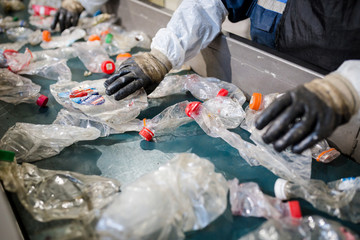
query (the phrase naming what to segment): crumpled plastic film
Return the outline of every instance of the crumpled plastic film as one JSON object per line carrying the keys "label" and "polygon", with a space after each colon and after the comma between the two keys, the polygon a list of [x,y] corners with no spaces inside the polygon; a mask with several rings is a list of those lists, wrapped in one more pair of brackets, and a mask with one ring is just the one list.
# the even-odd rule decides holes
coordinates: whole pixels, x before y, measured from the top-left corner
{"label": "crumpled plastic film", "polygon": [[321,240],[336,239],[352,240],[359,239],[358,235],[347,228],[343,226],[339,223],[319,216],[313,215],[315,216],[308,216],[298,220],[289,218],[285,219],[277,220],[273,219],[269,220],[263,224],[256,230],[246,235],[238,240],[261,240],[265,239],[278,240],[292,240],[315,239]]}
{"label": "crumpled plastic film", "polygon": [[47,125],[39,125],[27,123],[17,123],[6,132],[0,141],[0,149],[15,152],[17,160],[24,162],[32,162],[53,156],[58,154],[66,147],[78,141],[94,140],[100,137],[100,131],[95,128],[84,128],[72,126],[64,126],[55,124]]}
{"label": "crumpled plastic film", "polygon": [[147,95],[143,89],[137,91],[121,101],[116,101],[113,97],[106,94],[104,84],[105,79],[85,81],[80,83],[76,82],[60,83],[54,84],[50,86],[50,91],[58,103],[69,109],[74,109],[80,111],[88,116],[95,118],[115,129],[121,128],[120,125],[136,118],[143,109],[147,108],[148,104],[147,99]]}
{"label": "crumpled plastic film", "polygon": [[101,239],[149,239],[153,240],[158,239],[184,239],[184,232],[203,228],[223,213],[226,208],[228,187],[225,178],[220,174],[214,172],[214,164],[193,154],[182,153],[177,156],[161,167],[156,171],[148,174],[140,178],[135,182],[125,187],[112,203],[105,210],[102,214],[96,226],[96,231]]}
{"label": "crumpled plastic film", "polygon": [[31,214],[37,220],[43,222],[62,219],[71,219],[92,218],[95,212],[101,209],[111,202],[120,189],[120,183],[115,180],[93,175],[85,175],[73,172],[65,171],[59,171],[40,169],[33,165],[28,163],[24,163],[20,165],[15,162],[8,162],[0,161],[0,178],[3,182],[6,190],[12,192],[16,193],[21,203]]}

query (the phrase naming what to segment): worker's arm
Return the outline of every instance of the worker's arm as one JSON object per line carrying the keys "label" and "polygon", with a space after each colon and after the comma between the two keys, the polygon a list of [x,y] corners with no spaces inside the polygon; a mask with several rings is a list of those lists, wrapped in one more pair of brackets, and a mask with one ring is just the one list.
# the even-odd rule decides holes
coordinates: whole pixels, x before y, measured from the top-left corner
{"label": "worker's arm", "polygon": [[347,123],[354,114],[358,112],[360,104],[360,60],[350,60],[345,62],[335,71],[326,76],[322,79],[316,79],[289,91],[275,101],[260,115],[255,124],[258,129],[262,129],[268,125],[268,127],[263,137],[264,142],[269,143],[273,143],[276,150],[281,151],[290,146],[294,152],[299,153],[310,147],[319,141],[331,135],[338,126]]}
{"label": "worker's arm", "polygon": [[151,52],[131,58],[123,63],[120,67],[117,73],[110,77],[105,83],[108,95],[114,95],[115,99],[119,100],[125,97],[143,87],[146,89],[153,89],[150,85],[155,86],[162,80],[166,73],[174,67],[179,67],[187,60],[191,59],[211,42],[220,32],[222,23],[228,13],[223,3],[219,0],[184,0],[174,13],[166,28],[163,28],[158,31],[151,44]]}

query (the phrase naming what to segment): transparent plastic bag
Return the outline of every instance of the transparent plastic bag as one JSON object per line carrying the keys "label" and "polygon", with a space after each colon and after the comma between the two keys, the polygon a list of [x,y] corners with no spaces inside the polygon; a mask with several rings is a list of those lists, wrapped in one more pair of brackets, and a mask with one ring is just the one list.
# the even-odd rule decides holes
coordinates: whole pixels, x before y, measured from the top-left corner
{"label": "transparent plastic bag", "polygon": [[100,137],[100,131],[95,128],[84,128],[72,126],[64,126],[55,124],[45,125],[39,125],[27,123],[16,123],[13,127],[9,128],[0,141],[0,149],[15,152],[17,160],[24,162],[31,162],[57,155],[66,147],[78,141],[94,140]]}
{"label": "transparent plastic bag", "polygon": [[257,183],[253,182],[248,182],[239,184],[239,180],[235,178],[235,179],[228,181],[230,192],[230,197],[231,210],[233,215],[246,216],[263,217],[268,219],[273,218],[277,219],[289,217],[296,218],[301,218],[301,211],[300,206],[298,201],[281,202],[282,200],[269,196],[263,193],[260,189]]}
{"label": "transparent plastic bag", "polygon": [[194,230],[198,230],[205,227],[223,213],[226,208],[228,187],[225,179],[220,173],[215,173],[213,164],[207,160],[199,157],[193,154],[184,153],[178,155],[156,171],[143,176],[133,183],[122,189],[122,193],[118,195],[102,214],[96,226],[96,231],[101,239],[149,239],[153,240],[158,239],[185,239],[184,232]]}
{"label": "transparent plastic bag", "polygon": [[83,38],[86,34],[85,30],[84,30],[80,28],[71,28],[63,31],[60,36],[52,36],[50,41],[43,41],[39,46],[45,49],[58,48],[67,47],[71,45],[76,41]]}
{"label": "transparent plastic bag", "polygon": [[[8,158],[0,160],[0,178],[3,182],[6,190],[17,194],[19,200],[28,212],[37,220],[43,222],[64,219],[72,219],[93,218],[96,211],[99,211],[110,203],[120,190],[120,183],[115,180],[93,175],[85,175],[73,172],[40,169],[30,163],[17,164],[15,159],[12,161]],[[0,150],[0,155],[3,155],[4,151]]]}
{"label": "transparent plastic bag", "polygon": [[86,115],[97,119],[114,129],[119,129],[123,123],[129,122],[138,116],[140,112],[148,106],[147,95],[143,89],[139,90],[122,100],[116,101],[113,97],[106,94],[104,84],[105,79],[100,79],[98,80],[84,81],[79,83],[75,82],[61,83],[50,85],[50,91],[58,103],[71,110],[72,109],[78,110]]}
{"label": "transparent plastic bag", "polygon": [[353,232],[349,229],[343,226],[339,223],[319,216],[313,215],[315,216],[308,216],[298,220],[292,219],[280,219],[282,220],[271,219],[267,221],[254,231],[240,238],[240,240],[261,240],[265,239],[280,240],[302,240],[306,239],[329,240],[329,239],[354,240],[360,238],[357,234]]}
{"label": "transparent plastic bag", "polygon": [[165,133],[175,129],[180,126],[192,121],[194,120],[186,115],[185,110],[189,102],[187,101],[183,101],[168,107],[160,113],[151,119],[143,119],[143,127],[139,134],[146,140],[148,141],[152,140],[155,135],[161,135],[161,133]]}
{"label": "transparent plastic bag", "polygon": [[355,178],[345,178],[325,184],[323,181],[314,179],[301,183],[294,183],[281,179],[277,180],[274,187],[276,196],[281,199],[302,198],[308,201],[316,208],[329,214],[337,217],[341,219],[351,221],[355,223],[360,223],[360,177]]}
{"label": "transparent plastic bag", "polygon": [[46,106],[48,99],[47,97],[39,93],[41,88],[40,86],[34,83],[29,79],[18,75],[12,72],[7,69],[0,68],[0,100],[3,101],[14,104],[25,103],[31,103],[36,104],[40,106]]}

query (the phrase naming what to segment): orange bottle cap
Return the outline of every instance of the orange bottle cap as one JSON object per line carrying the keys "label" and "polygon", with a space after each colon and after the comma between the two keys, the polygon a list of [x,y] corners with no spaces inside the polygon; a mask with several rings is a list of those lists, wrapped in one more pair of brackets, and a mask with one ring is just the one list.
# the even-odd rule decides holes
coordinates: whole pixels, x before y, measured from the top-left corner
{"label": "orange bottle cap", "polygon": [[259,110],[261,104],[262,98],[262,94],[260,93],[253,93],[253,94],[250,101],[249,108],[253,110]]}
{"label": "orange bottle cap", "polygon": [[100,35],[101,37],[106,36],[109,32],[109,30],[105,30],[101,32]]}
{"label": "orange bottle cap", "polygon": [[117,55],[116,60],[120,60],[125,59],[132,57],[133,56],[129,53],[121,53]]}
{"label": "orange bottle cap", "polygon": [[88,41],[100,41],[100,37],[98,35],[94,34],[95,35],[90,35],[88,39]]}
{"label": "orange bottle cap", "polygon": [[51,41],[51,33],[49,31],[45,30],[42,32],[42,37],[43,41],[47,42]]}

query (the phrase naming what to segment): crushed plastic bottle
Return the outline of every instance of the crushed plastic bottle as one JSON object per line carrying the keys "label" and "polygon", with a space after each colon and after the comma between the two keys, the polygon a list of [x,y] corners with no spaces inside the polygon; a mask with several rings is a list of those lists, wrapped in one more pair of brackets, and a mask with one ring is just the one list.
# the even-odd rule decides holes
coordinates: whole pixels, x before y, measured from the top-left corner
{"label": "crushed plastic bottle", "polygon": [[83,42],[74,44],[73,46],[75,50],[77,55],[83,63],[88,70],[95,73],[100,73],[102,72],[108,74],[112,74],[115,70],[115,65],[113,61],[109,57],[105,50],[101,46],[99,41],[90,41],[86,42]]}
{"label": "crushed plastic bottle", "polygon": [[77,82],[59,83],[50,85],[50,90],[56,101],[67,109],[80,111],[86,115],[99,120],[112,128],[117,129],[121,128],[121,125],[134,119],[140,114],[141,110],[145,109],[148,105],[146,92],[142,89],[137,91],[121,101],[116,101],[113,97],[106,95],[104,84],[105,79],[101,79],[97,80],[85,81],[79,83]]}
{"label": "crushed plastic bottle", "polygon": [[69,59],[73,58],[77,56],[74,48],[72,47],[66,47],[64,48],[52,49],[48,50],[38,51],[33,51],[32,53],[33,57],[33,61],[46,60],[54,60]]}
{"label": "crushed plastic bottle", "polygon": [[39,93],[41,88],[40,86],[34,83],[29,79],[18,75],[13,73],[7,69],[0,68],[0,100],[3,101],[14,104],[25,103],[31,103],[36,104],[42,107],[46,106],[48,99],[47,97]]}
{"label": "crushed plastic bottle", "polygon": [[159,135],[163,132],[169,132],[174,129],[189,122],[193,121],[193,119],[187,116],[185,112],[186,107],[189,103],[188,101],[184,101],[173,105],[165,109],[160,113],[151,119],[146,120],[145,118],[143,121],[143,128],[139,133],[146,141],[151,141],[155,135]]}
{"label": "crushed plastic bottle", "polygon": [[282,220],[271,219],[267,221],[254,231],[240,238],[239,240],[261,240],[265,239],[278,240],[301,240],[308,239],[327,240],[331,239],[352,240],[359,239],[358,235],[349,229],[343,226],[339,223],[319,216],[313,215],[315,216],[307,216],[301,219],[280,219]]}
{"label": "crushed plastic bottle", "polygon": [[12,41],[28,41],[29,37],[35,32],[29,28],[23,27],[15,27],[17,28],[12,28],[7,30],[6,33],[7,37]]}
{"label": "crushed plastic bottle", "polygon": [[[84,37],[86,34],[85,30],[84,30],[80,28],[70,28],[72,29],[67,29],[62,32],[60,36],[51,36],[49,40],[49,38],[43,39],[44,40],[40,45],[40,47],[45,48],[43,49],[59,48],[67,47],[71,45],[76,41]],[[43,36],[47,36],[49,34],[51,35],[49,31],[43,31],[43,35]],[[44,34],[44,32],[49,33],[48,34]]]}
{"label": "crushed plastic bottle", "polygon": [[25,27],[27,26],[27,22],[23,20],[15,20],[11,17],[6,17],[2,19],[0,19],[0,28],[3,29],[7,30],[7,29],[19,27]]}
{"label": "crushed plastic bottle", "polygon": [[249,142],[244,140],[237,134],[228,130],[220,118],[215,115],[199,102],[191,102],[186,109],[187,115],[193,118],[204,131],[208,135],[215,138],[220,137],[230,145],[239,151],[240,156],[252,166],[262,165],[267,168],[275,174],[283,178],[297,182],[301,182],[305,179],[310,179],[311,173],[311,164],[312,160],[310,151],[306,151],[301,154],[293,154],[295,153],[285,151],[280,153],[276,152],[272,147],[262,142],[261,137],[258,132],[252,132],[251,139],[255,144]]}
{"label": "crushed plastic bottle", "polygon": [[316,208],[329,214],[337,217],[341,219],[351,221],[355,223],[360,223],[360,177],[355,178],[345,178],[325,184],[324,181],[312,179],[300,184],[290,182],[280,178],[275,183],[274,190],[277,197],[281,199],[302,198],[306,200]]}
{"label": "crushed plastic bottle", "polygon": [[96,229],[97,233],[101,239],[140,239],[144,240],[169,239],[185,239],[184,232],[202,229],[218,217],[225,211],[227,204],[227,194],[228,188],[225,178],[220,174],[215,172],[214,165],[209,161],[199,157],[194,154],[184,153],[178,155],[157,170],[141,177],[139,179],[123,188],[121,193],[114,200],[105,210],[100,217],[96,225]]}
{"label": "crushed plastic bottle", "polygon": [[100,137],[100,131],[95,128],[84,128],[72,126],[64,126],[55,124],[45,125],[39,125],[27,123],[16,123],[13,127],[9,128],[0,141],[0,149],[15,152],[17,160],[24,162],[31,162],[57,155],[66,147],[78,141],[90,140],[94,140]]}
{"label": "crushed plastic bottle", "polygon": [[233,215],[246,216],[263,217],[268,219],[273,218],[277,219],[289,217],[292,218],[302,218],[300,206],[298,201],[293,201],[283,202],[279,199],[269,196],[263,193],[260,189],[257,183],[253,182],[248,182],[239,184],[239,180],[235,178],[235,179],[228,181],[230,192],[230,197],[231,210]]}
{"label": "crushed plastic bottle", "polygon": [[331,148],[326,140],[323,140],[317,143],[310,149],[312,154],[313,159],[314,159],[319,162],[326,163],[332,162],[334,160],[342,154],[334,148]]}
{"label": "crushed plastic bottle", "polygon": [[32,58],[32,54],[30,50],[27,47],[25,51],[23,54],[11,49],[6,49],[3,53],[7,61],[8,66],[9,70],[10,70],[14,72],[18,72],[23,69],[29,65]]}
{"label": "crushed plastic bottle", "polygon": [[20,50],[26,43],[27,45],[27,41],[18,41],[20,42],[10,43],[6,43],[0,44],[0,50],[4,50],[3,51],[8,49],[12,49],[16,51]]}
{"label": "crushed plastic bottle", "polygon": [[40,169],[30,163],[17,164],[13,152],[0,150],[0,178],[3,182],[5,190],[16,193],[20,202],[31,215],[37,220],[42,222],[46,222],[54,220],[67,219],[93,218],[95,211],[98,211],[107,206],[120,191],[120,183],[115,180],[93,175],[85,175],[73,172],[65,171],[59,171]]}

